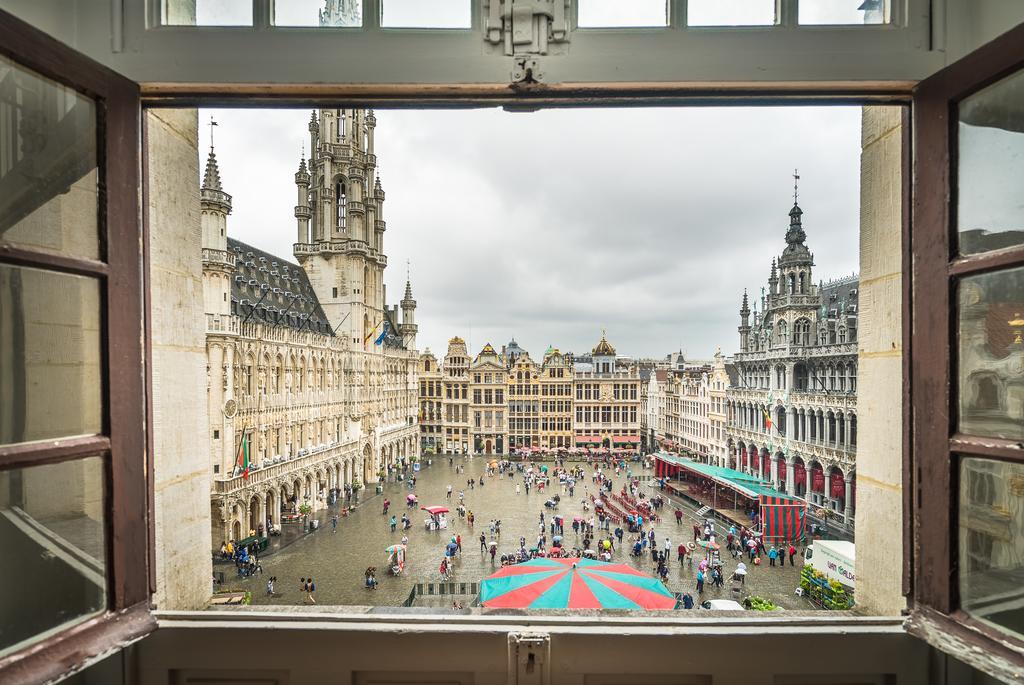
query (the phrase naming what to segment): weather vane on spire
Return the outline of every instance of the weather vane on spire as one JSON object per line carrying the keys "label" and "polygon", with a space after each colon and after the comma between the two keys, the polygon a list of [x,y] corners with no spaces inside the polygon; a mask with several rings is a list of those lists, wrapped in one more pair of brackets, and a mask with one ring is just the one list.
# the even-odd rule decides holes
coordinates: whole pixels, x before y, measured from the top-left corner
{"label": "weather vane on spire", "polygon": [[218,124],[214,119],[213,115],[211,115],[209,124],[210,130],[210,146],[212,151],[214,144],[214,135],[213,127],[217,126]]}
{"label": "weather vane on spire", "polygon": [[799,174],[797,169],[794,169],[794,175],[793,173],[794,183],[794,205],[798,204],[798,182],[800,178]]}

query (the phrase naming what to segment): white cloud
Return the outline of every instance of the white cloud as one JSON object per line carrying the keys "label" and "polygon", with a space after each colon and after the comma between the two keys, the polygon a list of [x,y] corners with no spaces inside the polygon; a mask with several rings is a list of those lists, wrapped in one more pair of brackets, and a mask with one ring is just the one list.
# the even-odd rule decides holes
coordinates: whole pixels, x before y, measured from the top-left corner
{"label": "white cloud", "polygon": [[[465,336],[476,352],[486,341],[499,346],[513,336],[537,358],[550,343],[564,350],[588,351],[605,327],[621,354],[659,356],[681,347],[692,357],[707,357],[719,346],[728,354],[736,348],[739,303],[744,287],[758,295],[767,277],[772,256],[781,253],[792,200],[793,168],[800,168],[800,203],[818,280],[855,272],[858,261],[860,109],[855,107],[561,109],[525,114],[494,110],[377,110],[376,148],[387,198],[385,206],[388,300],[396,303],[404,290],[406,258],[411,260],[421,346],[442,354],[448,337]],[[235,196],[229,234],[289,259],[295,236],[293,176],[304,140],[308,151],[308,110],[218,110],[215,136],[225,190]],[[202,126],[203,162],[210,128]]]}

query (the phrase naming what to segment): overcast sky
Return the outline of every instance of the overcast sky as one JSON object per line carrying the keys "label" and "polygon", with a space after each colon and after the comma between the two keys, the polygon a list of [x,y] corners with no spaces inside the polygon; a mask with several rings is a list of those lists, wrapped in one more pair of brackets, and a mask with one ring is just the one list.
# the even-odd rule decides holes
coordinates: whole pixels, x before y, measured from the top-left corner
{"label": "overcast sky", "polygon": [[[465,111],[377,111],[376,147],[386,199],[384,204],[387,296],[392,305],[401,298],[409,259],[419,327],[419,347],[442,355],[451,335],[466,337],[474,354],[488,341],[497,347],[514,337],[538,359],[549,344],[577,352],[590,350],[604,330],[621,355],[658,357],[681,348],[690,358],[708,358],[718,346],[728,355],[736,350],[739,305],[744,287],[759,296],[773,257],[782,251],[792,200],[794,167],[800,170],[800,199],[809,246],[816,258],[815,280],[856,272],[858,262],[860,109],[851,107],[785,108],[591,109],[512,113],[494,109]],[[224,188],[234,199],[228,234],[290,260],[296,232],[294,175],[303,143],[308,151],[309,110],[216,110],[215,140]],[[210,127],[201,124],[201,164],[205,163]],[[211,111],[203,111],[200,124],[208,122]]]}

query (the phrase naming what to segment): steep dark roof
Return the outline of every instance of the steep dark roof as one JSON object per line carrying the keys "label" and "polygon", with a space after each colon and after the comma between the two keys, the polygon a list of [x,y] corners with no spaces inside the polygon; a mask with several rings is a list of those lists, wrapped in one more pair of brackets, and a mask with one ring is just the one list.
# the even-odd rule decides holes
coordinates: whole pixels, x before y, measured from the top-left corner
{"label": "steep dark roof", "polygon": [[306,330],[332,336],[333,331],[304,270],[300,266],[232,238],[228,238],[228,250],[235,255],[235,271],[232,279],[231,298],[232,312],[242,318],[257,319],[271,325],[284,325],[297,330]]}
{"label": "steep dark roof", "polygon": [[739,376],[737,366],[733,363],[725,363],[725,369],[729,379],[729,383],[731,387],[738,387],[739,383]]}
{"label": "steep dark roof", "polygon": [[[859,279],[855,276],[849,276],[844,278],[838,279],[824,283],[819,288],[821,307],[821,316],[825,318],[841,318],[845,315],[855,317],[857,312]],[[836,315],[832,315],[832,309],[836,310]],[[853,310],[849,307],[853,305]]]}

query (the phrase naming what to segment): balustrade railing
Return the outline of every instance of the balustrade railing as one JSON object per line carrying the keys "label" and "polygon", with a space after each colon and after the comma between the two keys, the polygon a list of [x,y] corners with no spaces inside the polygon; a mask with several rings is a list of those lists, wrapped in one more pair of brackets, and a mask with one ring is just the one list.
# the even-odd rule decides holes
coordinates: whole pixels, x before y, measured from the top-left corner
{"label": "balustrade railing", "polygon": [[216,264],[234,268],[235,264],[235,255],[231,252],[222,250],[207,248],[202,248],[202,259],[205,264]]}
{"label": "balustrade railing", "polygon": [[239,332],[239,319],[232,315],[225,315],[206,313],[207,334],[232,334],[237,335]]}
{"label": "balustrade railing", "polygon": [[264,484],[291,473],[316,465],[326,458],[349,455],[334,453],[350,451],[354,456],[356,449],[357,443],[353,441],[346,443],[333,443],[301,450],[295,456],[285,457],[279,461],[274,461],[264,466],[255,463],[251,468],[247,479],[240,475],[224,478],[215,478],[212,482],[214,494],[224,494],[232,492],[240,488]]}

